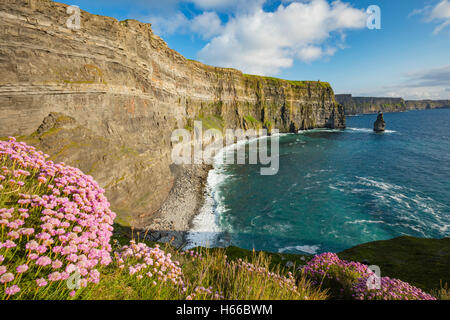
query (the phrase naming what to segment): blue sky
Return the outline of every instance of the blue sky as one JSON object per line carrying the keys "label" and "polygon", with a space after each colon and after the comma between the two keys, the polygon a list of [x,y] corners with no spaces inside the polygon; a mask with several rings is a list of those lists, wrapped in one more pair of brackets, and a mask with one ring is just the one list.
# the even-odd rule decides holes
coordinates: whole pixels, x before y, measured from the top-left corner
{"label": "blue sky", "polygon": [[[69,0],[64,2],[92,13],[114,17],[120,20],[131,18],[152,23],[153,30],[165,40],[171,48],[188,58],[198,60],[208,64],[226,67],[234,67],[247,73],[260,74],[295,80],[316,80],[329,81],[337,93],[349,93],[366,96],[400,96],[410,99],[450,99],[450,0],[364,0],[358,1],[296,0],[127,0]],[[378,5],[381,10],[381,29],[368,30],[366,9],[371,5]]]}

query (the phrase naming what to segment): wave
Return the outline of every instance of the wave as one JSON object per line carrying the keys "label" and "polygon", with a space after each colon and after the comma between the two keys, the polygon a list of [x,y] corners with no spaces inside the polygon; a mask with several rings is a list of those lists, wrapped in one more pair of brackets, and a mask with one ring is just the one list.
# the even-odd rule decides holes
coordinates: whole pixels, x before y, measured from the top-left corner
{"label": "wave", "polygon": [[219,192],[219,186],[227,179],[232,177],[225,173],[225,169],[224,161],[227,155],[233,153],[238,148],[258,140],[267,139],[278,136],[280,137],[289,135],[292,133],[280,133],[275,135],[269,136],[256,137],[252,139],[245,139],[224,147],[217,152],[213,160],[213,168],[209,171],[207,180],[204,204],[192,221],[192,225],[186,236],[187,243],[185,249],[193,248],[199,246],[214,247],[218,246],[221,241],[220,237],[224,232],[219,223],[220,217],[228,210],[223,206],[223,201]]}
{"label": "wave", "polygon": [[315,254],[320,250],[320,246],[318,245],[304,245],[302,246],[289,246],[282,248],[278,250],[279,253],[283,253],[287,251],[298,251],[314,255]]}
{"label": "wave", "polygon": [[393,228],[398,226],[410,230],[410,232],[419,234],[425,236],[430,229],[436,234],[443,236],[449,236],[448,229],[450,226],[450,221],[444,213],[447,209],[447,206],[429,197],[421,196],[419,191],[408,187],[386,182],[370,177],[357,177],[353,180],[341,181],[329,184],[330,189],[350,195],[354,195],[362,199],[367,199],[364,205],[369,207],[376,215],[376,219],[357,219],[345,222],[345,224],[383,224],[387,227]]}
{"label": "wave", "polygon": [[346,224],[385,224],[385,221],[379,220],[356,220],[354,221],[348,221],[344,223]]}
{"label": "wave", "polygon": [[[375,133],[373,129],[367,128],[355,128],[349,127],[345,129],[347,130],[346,131],[354,132],[369,133]],[[385,130],[384,133],[389,133],[389,134],[393,133],[397,133],[397,131],[391,130]]]}
{"label": "wave", "polygon": [[312,133],[319,132],[324,132],[337,133],[341,133],[345,131],[342,129],[338,129],[320,128],[315,128],[317,129],[300,130],[299,129],[298,134]]}

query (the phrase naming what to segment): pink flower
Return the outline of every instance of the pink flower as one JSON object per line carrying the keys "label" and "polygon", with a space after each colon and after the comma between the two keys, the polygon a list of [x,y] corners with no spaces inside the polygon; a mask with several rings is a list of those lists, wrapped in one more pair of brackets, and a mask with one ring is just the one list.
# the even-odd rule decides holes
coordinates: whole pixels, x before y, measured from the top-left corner
{"label": "pink flower", "polygon": [[28,258],[31,260],[35,260],[39,258],[39,255],[34,253],[30,254],[29,253]]}
{"label": "pink flower", "polygon": [[0,266],[0,275],[4,275],[2,274],[6,273],[7,269],[5,266]]}
{"label": "pink flower", "polygon": [[46,266],[52,263],[51,259],[45,256],[41,256],[43,257],[38,258],[36,262],[37,265],[42,266]]}
{"label": "pink flower", "polygon": [[3,274],[0,278],[0,283],[2,283],[2,284],[10,282],[14,280],[14,275],[11,273],[7,273]]}
{"label": "pink flower", "polygon": [[77,270],[79,268],[73,264],[69,264],[66,268],[66,272],[70,274]]}
{"label": "pink flower", "polygon": [[16,269],[17,273],[22,273],[26,272],[29,268],[30,267],[26,264],[22,264],[24,265],[19,265]]}
{"label": "pink flower", "polygon": [[16,285],[14,285],[10,287],[5,289],[5,294],[9,296],[9,295],[13,295],[19,292],[20,292],[20,288]]}
{"label": "pink flower", "polygon": [[25,247],[26,249],[31,250],[36,250],[39,246],[39,245],[35,240],[31,240],[33,241],[28,242]]}
{"label": "pink flower", "polygon": [[45,279],[41,278],[39,279],[37,279],[36,282],[38,286],[38,287],[42,287],[47,285],[47,281]]}
{"label": "pink flower", "polygon": [[8,241],[4,242],[2,246],[5,248],[13,248],[17,246],[13,241],[7,240]]}
{"label": "pink flower", "polygon": [[[34,189],[37,194],[18,194],[18,198],[11,208],[0,208],[0,227],[6,228],[7,239],[1,239],[0,249],[19,247],[19,252],[25,252],[25,256],[34,261],[37,266],[45,267],[50,265],[55,270],[63,267],[65,262],[71,261],[75,264],[80,263],[81,283],[85,286],[89,283],[96,283],[98,279],[96,267],[100,264],[107,265],[111,263],[111,246],[109,242],[113,231],[112,225],[116,215],[109,209],[110,205],[104,195],[105,190],[101,189],[92,177],[85,175],[78,169],[70,167],[62,163],[56,164],[48,160],[45,154],[26,144],[12,138],[8,141],[0,141],[0,159],[4,165],[0,168],[2,189],[10,179],[13,186],[22,185],[52,184],[47,186]],[[52,281],[59,278],[64,279],[70,275],[66,272],[59,274],[53,272],[51,276]],[[19,273],[26,272],[27,265],[21,265],[16,268]],[[27,228],[30,223],[30,210],[33,210],[33,228]],[[18,241],[24,235],[28,239],[24,242]],[[38,282],[42,284],[49,280],[42,278]],[[3,274],[3,281],[9,280],[7,275]],[[4,261],[4,256],[0,256],[0,263]],[[49,271],[44,269],[41,276]],[[48,256],[39,256],[49,252]],[[6,268],[3,273],[7,272]]]}
{"label": "pink flower", "polygon": [[53,260],[52,267],[54,269],[58,269],[62,267],[63,263],[59,260],[55,260],[54,262]]}
{"label": "pink flower", "polygon": [[20,229],[20,233],[23,235],[28,236],[32,235],[34,233],[34,229],[32,228],[22,228],[24,229]]}
{"label": "pink flower", "polygon": [[61,280],[61,273],[57,272],[54,272],[52,273],[48,276],[48,279],[51,281],[57,281]]}
{"label": "pink flower", "polygon": [[47,179],[46,178],[41,176],[41,177],[38,178],[39,183],[43,184],[47,182]]}
{"label": "pink flower", "polygon": [[11,231],[7,234],[11,239],[15,240],[19,238],[20,236],[19,232],[15,231]]}

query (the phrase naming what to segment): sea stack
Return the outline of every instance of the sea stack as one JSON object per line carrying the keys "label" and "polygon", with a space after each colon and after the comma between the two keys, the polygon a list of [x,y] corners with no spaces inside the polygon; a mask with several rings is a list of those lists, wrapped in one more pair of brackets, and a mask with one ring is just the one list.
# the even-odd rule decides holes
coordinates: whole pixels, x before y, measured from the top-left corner
{"label": "sea stack", "polygon": [[386,127],[386,122],[384,121],[383,114],[382,112],[379,112],[378,115],[376,122],[374,124],[374,131],[377,132],[384,132]]}

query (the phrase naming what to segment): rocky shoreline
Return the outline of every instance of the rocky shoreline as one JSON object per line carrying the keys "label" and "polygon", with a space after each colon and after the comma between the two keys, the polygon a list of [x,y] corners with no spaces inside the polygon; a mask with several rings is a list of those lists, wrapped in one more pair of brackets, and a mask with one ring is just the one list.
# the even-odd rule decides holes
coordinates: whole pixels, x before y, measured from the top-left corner
{"label": "rocky shoreline", "polygon": [[209,171],[213,168],[211,165],[202,164],[200,165],[172,165],[171,169],[175,179],[173,186],[168,197],[159,210],[150,217],[144,222],[145,238],[151,241],[168,242],[177,247],[185,246],[186,240],[186,236],[192,226],[192,221],[204,203],[204,192]]}

